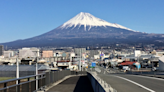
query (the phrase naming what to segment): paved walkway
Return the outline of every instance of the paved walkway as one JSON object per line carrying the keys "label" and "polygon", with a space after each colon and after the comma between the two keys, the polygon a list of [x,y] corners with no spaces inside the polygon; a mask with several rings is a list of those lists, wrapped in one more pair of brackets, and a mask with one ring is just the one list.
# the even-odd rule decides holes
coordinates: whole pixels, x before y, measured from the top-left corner
{"label": "paved walkway", "polygon": [[48,92],[93,92],[93,90],[90,82],[89,81],[88,77],[86,76],[74,76],[76,77],[72,77],[67,79],[56,86],[55,86],[47,91]]}

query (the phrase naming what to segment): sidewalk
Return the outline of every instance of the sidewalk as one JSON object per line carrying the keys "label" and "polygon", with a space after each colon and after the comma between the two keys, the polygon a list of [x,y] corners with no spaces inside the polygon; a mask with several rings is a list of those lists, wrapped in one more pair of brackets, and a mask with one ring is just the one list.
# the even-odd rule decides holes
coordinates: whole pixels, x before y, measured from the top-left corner
{"label": "sidewalk", "polygon": [[48,92],[93,92],[93,90],[90,82],[89,81],[88,77],[86,76],[77,76],[69,78],[57,85],[47,91]]}

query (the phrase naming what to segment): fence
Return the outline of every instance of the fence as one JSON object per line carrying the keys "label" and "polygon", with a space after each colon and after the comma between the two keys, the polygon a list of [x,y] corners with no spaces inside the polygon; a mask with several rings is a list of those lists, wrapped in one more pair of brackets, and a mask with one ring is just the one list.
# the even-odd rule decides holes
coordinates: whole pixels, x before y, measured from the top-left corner
{"label": "fence", "polygon": [[[16,77],[16,71],[0,71],[0,77]],[[31,75],[35,75],[36,72],[34,71],[20,71],[19,73],[21,78],[22,77]]]}
{"label": "fence", "polygon": [[1,81],[0,84],[0,92],[32,92],[38,90],[44,90],[44,88],[49,86],[55,82],[59,81],[60,80],[66,76],[70,75],[81,74],[86,74],[86,72],[84,71],[79,71],[78,73],[74,71],[64,70],[62,71],[49,71],[41,74],[28,76],[24,77],[21,77],[17,79],[12,79],[4,81]]}

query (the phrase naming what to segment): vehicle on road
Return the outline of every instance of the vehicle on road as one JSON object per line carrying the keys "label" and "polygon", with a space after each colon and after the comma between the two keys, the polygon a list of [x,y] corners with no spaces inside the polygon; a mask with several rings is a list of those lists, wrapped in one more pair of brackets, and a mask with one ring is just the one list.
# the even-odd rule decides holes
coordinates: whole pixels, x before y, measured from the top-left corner
{"label": "vehicle on road", "polygon": [[130,70],[129,66],[123,66],[123,70],[126,71],[130,71]]}

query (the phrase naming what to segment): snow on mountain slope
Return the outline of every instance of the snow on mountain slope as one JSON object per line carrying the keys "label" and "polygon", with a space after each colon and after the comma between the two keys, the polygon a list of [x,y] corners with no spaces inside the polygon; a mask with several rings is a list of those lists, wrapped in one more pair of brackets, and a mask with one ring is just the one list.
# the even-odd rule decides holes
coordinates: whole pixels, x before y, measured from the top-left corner
{"label": "snow on mountain slope", "polygon": [[[75,28],[76,26],[81,27],[82,24],[84,27],[85,32],[87,30],[89,31],[93,26],[97,26],[95,27],[100,26],[106,27],[107,26],[118,28],[124,29],[132,31],[134,31],[130,29],[115,23],[110,23],[101,19],[98,18],[88,13],[87,13],[82,12],[78,14],[74,17],[68,21],[66,22],[61,26],[59,27],[63,29],[66,28],[66,29],[70,27],[71,27]],[[87,29],[86,30],[86,26],[89,26],[89,28]]]}

